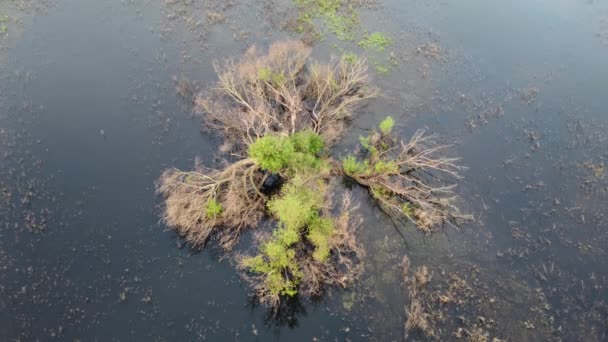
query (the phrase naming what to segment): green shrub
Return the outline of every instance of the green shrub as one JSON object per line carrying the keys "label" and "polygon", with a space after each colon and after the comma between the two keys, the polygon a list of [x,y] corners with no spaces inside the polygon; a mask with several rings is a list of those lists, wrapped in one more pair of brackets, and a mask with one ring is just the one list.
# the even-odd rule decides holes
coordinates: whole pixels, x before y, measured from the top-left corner
{"label": "green shrub", "polygon": [[287,167],[295,154],[295,148],[292,142],[287,137],[271,136],[265,136],[257,140],[249,146],[249,156],[259,164],[262,169],[275,173],[279,172]]}
{"label": "green shrub", "polygon": [[366,168],[365,164],[357,160],[357,158],[351,155],[350,155],[343,159],[342,164],[344,170],[347,175],[354,175],[361,174],[365,172]]}
{"label": "green shrub", "polygon": [[312,131],[308,130],[295,133],[290,138],[293,143],[295,147],[296,151],[301,152],[306,154],[317,155],[323,150],[325,144],[322,138],[317,134]]}
{"label": "green shrub", "polygon": [[399,171],[399,167],[397,163],[394,160],[390,161],[386,161],[380,160],[374,164],[374,170],[376,173],[383,174],[397,174]]}
{"label": "green shrub", "polygon": [[281,196],[273,199],[267,204],[270,211],[278,220],[280,225],[290,229],[298,231],[303,228],[318,214],[318,210],[323,206],[323,200],[324,194],[322,189],[312,189],[308,187],[298,178],[284,186],[281,192]]}
{"label": "green shrub", "polygon": [[360,136],[359,139],[360,142],[363,148],[371,154],[374,155],[378,152],[377,148],[371,143],[371,136],[367,136],[367,137]]}
{"label": "green shrub", "polygon": [[276,217],[279,223],[271,238],[263,244],[259,255],[243,259],[243,265],[252,272],[263,275],[266,288],[274,295],[281,295],[294,296],[297,292],[297,287],[302,277],[301,271],[295,258],[294,245],[301,241],[304,228],[309,227],[307,236],[315,248],[312,256],[316,259],[322,261],[327,259],[330,247],[329,240],[334,230],[330,219],[319,218],[319,210],[322,206],[325,193],[324,186],[310,188],[301,179],[297,178],[282,188],[280,196],[271,200],[268,204],[269,211]]}
{"label": "green shrub", "polygon": [[305,172],[310,169],[319,170],[324,164],[319,155],[324,147],[323,139],[317,134],[311,131],[303,131],[294,134],[289,137],[267,136],[257,139],[249,148],[249,157],[253,159],[262,169],[275,173],[284,171]]}
{"label": "green shrub", "polygon": [[390,116],[388,116],[380,123],[379,128],[383,135],[387,135],[390,134],[394,126],[394,121],[392,117]]}
{"label": "green shrub", "polygon": [[403,213],[407,216],[410,217],[414,216],[413,215],[413,210],[411,205],[409,202],[405,202],[402,206]]}
{"label": "green shrub", "polygon": [[334,233],[334,228],[332,220],[327,218],[322,218],[317,215],[314,219],[309,222],[308,226],[309,228],[307,236],[308,240],[314,245],[315,249],[312,257],[318,261],[324,262],[329,258],[331,246],[331,239]]}
{"label": "green shrub", "polygon": [[223,212],[223,208],[222,205],[215,200],[210,200],[207,204],[205,210],[205,215],[207,219],[210,219],[218,217]]}

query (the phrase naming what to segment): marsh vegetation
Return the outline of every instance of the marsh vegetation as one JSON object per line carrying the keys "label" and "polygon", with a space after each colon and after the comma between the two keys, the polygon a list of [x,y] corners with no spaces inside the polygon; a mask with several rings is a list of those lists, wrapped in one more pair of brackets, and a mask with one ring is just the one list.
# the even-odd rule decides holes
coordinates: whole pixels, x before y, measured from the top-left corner
{"label": "marsh vegetation", "polygon": [[[357,205],[346,191],[341,198],[335,198],[336,177],[345,175],[367,189],[372,197],[387,214],[399,220],[410,220],[428,234],[436,227],[467,217],[458,212],[451,190],[455,184],[446,185],[438,175],[459,179],[458,159],[439,156],[446,147],[433,144],[432,138],[419,131],[406,143],[394,135],[395,121],[389,116],[369,136],[360,138],[362,149],[338,163],[331,156],[331,145],[340,138],[355,110],[380,92],[369,83],[366,60],[353,55],[336,58],[325,64],[310,59],[311,49],[297,40],[272,44],[267,52],[261,54],[254,46],[240,59],[216,65],[218,80],[217,86],[194,96],[193,103],[196,111],[202,115],[206,126],[222,133],[224,152],[230,156],[222,169],[216,170],[198,164],[194,171],[166,170],[157,183],[157,191],[165,197],[164,220],[194,245],[203,246],[213,237],[227,252],[233,249],[244,229],[254,230],[256,248],[253,254],[236,253],[236,263],[258,299],[272,308],[278,308],[282,297],[312,297],[320,295],[329,286],[345,287],[362,273],[365,253],[355,237],[361,223],[356,214]],[[265,218],[274,222],[271,230],[258,229]]]}

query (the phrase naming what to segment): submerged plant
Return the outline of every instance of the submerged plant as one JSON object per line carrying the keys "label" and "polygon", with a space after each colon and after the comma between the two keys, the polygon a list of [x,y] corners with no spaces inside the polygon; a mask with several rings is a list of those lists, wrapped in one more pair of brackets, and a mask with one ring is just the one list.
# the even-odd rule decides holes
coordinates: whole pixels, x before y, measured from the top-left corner
{"label": "submerged plant", "polygon": [[[341,164],[331,159],[327,152],[339,137],[356,108],[378,92],[368,84],[366,61],[354,55],[346,55],[327,64],[309,60],[310,49],[297,41],[272,44],[267,54],[260,54],[252,47],[242,59],[216,66],[219,80],[217,86],[208,92],[197,95],[194,101],[195,108],[204,118],[206,125],[221,131],[236,160],[219,170],[210,169],[198,164],[194,171],[166,170],[157,183],[157,191],[165,197],[164,221],[192,243],[201,246],[214,237],[225,250],[233,249],[243,229],[256,228],[264,217],[276,223],[270,231],[258,230],[254,231],[255,251],[237,255],[237,265],[260,301],[274,308],[279,306],[281,298],[299,295],[307,297],[320,295],[329,286],[346,286],[362,273],[364,252],[354,236],[360,221],[354,214],[355,209],[348,192],[337,200],[335,176],[346,175],[366,188],[387,214],[412,220],[423,230],[430,232],[432,228],[445,222],[452,223],[459,214],[450,195],[452,186],[434,186],[428,176],[440,172],[458,178],[456,159],[434,157],[443,148],[430,145],[430,138],[418,133],[408,143],[398,142],[394,135],[395,121],[390,116],[380,123],[378,131],[360,139],[363,150],[344,158]],[[339,1],[318,2],[326,10],[333,10]]]}

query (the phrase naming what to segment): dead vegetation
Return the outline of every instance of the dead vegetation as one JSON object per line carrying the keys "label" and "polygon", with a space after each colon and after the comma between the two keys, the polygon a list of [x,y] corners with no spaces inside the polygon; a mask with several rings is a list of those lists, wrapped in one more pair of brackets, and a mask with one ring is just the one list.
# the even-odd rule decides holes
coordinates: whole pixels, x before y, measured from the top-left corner
{"label": "dead vegetation", "polygon": [[343,171],[358,183],[368,188],[371,195],[386,213],[397,218],[407,218],[416,224],[419,229],[430,234],[433,229],[445,223],[456,227],[458,221],[473,219],[470,215],[462,214],[455,204],[456,197],[453,192],[456,183],[445,185],[445,179],[457,180],[461,178],[459,172],[465,168],[458,165],[459,158],[444,157],[439,154],[449,146],[435,144],[433,135],[424,135],[424,131],[417,131],[409,141],[399,141],[390,134],[394,123],[390,117],[380,124],[380,132],[375,131],[367,137],[360,138],[363,149],[358,155],[347,157],[343,162]]}
{"label": "dead vegetation", "polygon": [[[472,342],[501,342],[502,340],[496,337],[491,338],[491,333],[495,333],[498,323],[493,319],[484,317],[480,314],[488,309],[486,305],[493,305],[495,298],[487,298],[469,283],[468,277],[454,273],[437,272],[437,277],[425,266],[419,267],[410,275],[410,260],[406,255],[401,263],[403,282],[407,289],[409,302],[405,307],[406,320],[404,324],[405,339],[413,338],[417,339],[422,338],[439,341],[456,339]],[[475,271],[471,271],[471,278],[475,278]]]}
{"label": "dead vegetation", "polygon": [[265,197],[260,191],[264,179],[262,173],[252,160],[246,159],[229,165],[225,170],[211,170],[199,164],[194,171],[181,171],[174,168],[166,170],[162,175],[157,183],[157,192],[165,197],[164,221],[192,244],[203,246],[213,234],[217,232],[218,242],[223,248],[228,249],[232,248],[236,242],[242,230],[248,227],[256,227],[263,215]]}
{"label": "dead vegetation", "polygon": [[348,60],[344,58],[335,58],[327,64],[309,61],[311,48],[298,41],[288,41],[272,44],[267,54],[260,54],[256,47],[252,47],[239,60],[232,60],[215,66],[219,80],[217,86],[206,93],[199,94],[195,99],[195,109],[202,114],[207,126],[223,131],[227,139],[236,145],[236,150],[241,150],[256,139],[271,134],[287,135],[309,129],[321,135],[327,143],[336,140],[344,128],[344,122],[363,101],[376,95],[378,91],[368,86],[367,65],[364,59]]}

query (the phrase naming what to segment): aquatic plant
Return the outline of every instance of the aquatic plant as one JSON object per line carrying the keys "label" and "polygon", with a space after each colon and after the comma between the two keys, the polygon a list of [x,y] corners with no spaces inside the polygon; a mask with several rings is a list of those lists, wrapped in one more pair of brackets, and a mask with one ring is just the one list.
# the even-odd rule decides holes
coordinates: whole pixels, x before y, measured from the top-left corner
{"label": "aquatic plant", "polygon": [[260,302],[277,309],[283,297],[320,295],[329,286],[345,286],[361,275],[365,253],[357,241],[355,232],[361,221],[355,214],[356,207],[347,191],[336,201],[336,176],[345,175],[367,188],[372,196],[389,215],[406,217],[417,223],[421,229],[431,232],[432,227],[451,221],[458,213],[449,196],[451,186],[434,187],[417,174],[439,172],[458,178],[456,159],[432,157],[443,148],[426,145],[431,140],[418,132],[409,143],[398,144],[394,134],[395,121],[390,116],[380,123],[378,131],[360,139],[363,151],[346,157],[341,164],[334,161],[327,153],[346,127],[346,122],[363,102],[377,94],[377,90],[368,84],[366,61],[354,55],[346,55],[325,64],[309,60],[310,49],[299,42],[274,43],[265,54],[259,54],[253,46],[241,59],[216,65],[219,80],[217,86],[193,99],[195,110],[203,116],[206,126],[222,132],[231,153],[237,159],[220,170],[210,169],[198,163],[194,171],[166,170],[157,182],[157,191],[165,197],[164,221],[192,243],[201,246],[214,237],[225,250],[233,249],[243,229],[257,228],[263,218],[276,222],[270,231],[259,229],[254,231],[255,250],[236,254],[237,266]]}
{"label": "aquatic plant", "polygon": [[362,48],[367,49],[371,49],[380,52],[384,51],[388,47],[392,45],[392,40],[384,34],[380,32],[376,32],[364,35],[363,39],[358,43]]}
{"label": "aquatic plant", "polygon": [[359,22],[358,16],[352,5],[348,1],[342,0],[292,0],[299,11],[296,21],[295,30],[300,33],[306,33],[315,37],[320,37],[321,33],[317,29],[317,25],[315,25],[315,19],[320,19],[327,27],[340,40],[351,41],[355,39],[355,32]]}

